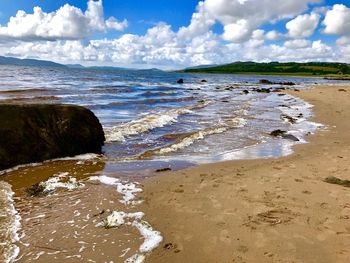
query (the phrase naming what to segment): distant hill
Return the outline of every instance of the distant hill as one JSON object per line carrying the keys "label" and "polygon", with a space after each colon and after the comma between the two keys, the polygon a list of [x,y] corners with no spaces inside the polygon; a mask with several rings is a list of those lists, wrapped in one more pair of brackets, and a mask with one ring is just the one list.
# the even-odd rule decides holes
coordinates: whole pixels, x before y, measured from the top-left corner
{"label": "distant hill", "polygon": [[185,70],[197,69],[210,68],[219,66],[221,65],[215,64],[210,64],[208,65],[200,65],[186,68]]}
{"label": "distant hill", "polygon": [[85,68],[85,67],[79,64],[65,64],[65,66],[69,67],[67,68],[81,69]]}
{"label": "distant hill", "polygon": [[350,75],[350,65],[343,63],[319,62],[298,63],[294,62],[282,63],[276,62],[266,63],[244,62],[236,62],[234,63],[211,67],[205,67],[185,69],[181,72],[200,73],[210,73],[233,74],[255,74],[278,75],[288,75],[309,76],[342,75]]}
{"label": "distant hill", "polygon": [[31,66],[50,67],[55,67],[66,68],[66,66],[61,64],[56,63],[51,61],[40,60],[32,59],[19,59],[17,58],[0,56],[0,65],[8,65],[27,66]]}

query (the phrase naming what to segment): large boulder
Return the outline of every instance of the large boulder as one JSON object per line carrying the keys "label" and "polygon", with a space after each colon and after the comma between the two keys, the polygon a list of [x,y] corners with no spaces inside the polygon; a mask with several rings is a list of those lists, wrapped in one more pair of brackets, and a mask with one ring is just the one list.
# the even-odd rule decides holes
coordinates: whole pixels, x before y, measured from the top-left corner
{"label": "large boulder", "polygon": [[67,105],[20,105],[0,104],[0,170],[2,170],[16,165],[35,162],[39,162],[50,159],[71,156],[86,153],[100,153],[105,140],[103,129],[97,117],[89,110],[81,106]]}

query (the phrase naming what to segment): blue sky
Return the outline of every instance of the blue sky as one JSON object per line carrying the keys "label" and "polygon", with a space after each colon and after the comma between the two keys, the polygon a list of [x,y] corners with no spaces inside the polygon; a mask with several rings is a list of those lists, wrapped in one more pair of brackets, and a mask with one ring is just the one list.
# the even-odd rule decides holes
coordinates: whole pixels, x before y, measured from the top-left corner
{"label": "blue sky", "polygon": [[324,0],[208,0],[199,1],[189,0],[168,1],[158,0],[35,0],[0,0],[0,55],[46,59],[64,63],[80,63],[86,65],[114,65],[118,66],[176,68],[201,64],[225,63],[237,60],[278,61],[337,61],[350,62],[350,5],[348,1]]}
{"label": "blue sky", "polygon": [[[133,0],[129,1],[121,0],[104,0],[103,3],[105,16],[107,17],[114,16],[120,18],[126,18],[129,22],[128,32],[138,34],[144,34],[149,27],[161,21],[165,22],[173,26],[174,31],[175,30],[189,22],[194,11],[199,1],[193,0],[178,0],[174,1],[158,0]],[[10,17],[15,15],[19,8],[29,13],[31,12],[35,6],[40,6],[46,12],[52,12],[56,10],[66,3],[77,7],[83,10],[86,10],[87,0],[70,0],[66,1],[50,0],[0,0],[0,9],[2,14],[0,18],[0,24],[4,24],[7,23]]]}

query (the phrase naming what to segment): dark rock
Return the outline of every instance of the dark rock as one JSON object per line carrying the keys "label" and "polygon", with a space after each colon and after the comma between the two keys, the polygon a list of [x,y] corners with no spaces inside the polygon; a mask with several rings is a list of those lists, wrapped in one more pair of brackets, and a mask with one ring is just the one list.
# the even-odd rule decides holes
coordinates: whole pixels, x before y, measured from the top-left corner
{"label": "dark rock", "polygon": [[270,85],[268,84],[272,84],[274,83],[266,79],[261,79],[260,81],[259,79],[259,84],[265,84]]}
{"label": "dark rock", "polygon": [[350,181],[348,180],[343,180],[336,177],[330,176],[332,177],[328,177],[324,179],[324,182],[328,182],[327,183],[340,185],[346,187],[350,187]]}
{"label": "dark rock", "polygon": [[291,82],[273,82],[265,79],[261,79],[259,82],[259,84],[270,85],[281,85],[292,86],[296,85],[295,83]]}
{"label": "dark rock", "polygon": [[70,105],[18,105],[0,104],[0,170],[8,168],[16,165],[35,162],[39,162],[50,159],[77,155],[87,153],[101,153],[103,143],[105,139],[102,127],[95,115],[89,110],[83,107]]}
{"label": "dark rock", "polygon": [[264,88],[258,89],[260,88],[256,89],[256,92],[263,93],[269,93],[272,91],[270,89]]}
{"label": "dark rock", "polygon": [[179,84],[183,84],[184,82],[185,81],[181,78],[182,79],[178,79],[177,82]]}
{"label": "dark rock", "polygon": [[276,137],[284,135],[284,134],[287,132],[279,129],[273,131],[269,134],[272,136]]}
{"label": "dark rock", "polygon": [[299,141],[299,139],[293,135],[291,134],[289,134],[285,131],[278,129],[279,130],[275,130],[270,133],[271,136],[276,137],[283,137],[281,138],[286,139],[294,141]]}
{"label": "dark rock", "polygon": [[339,92],[348,92],[344,89],[338,89]]}
{"label": "dark rock", "polygon": [[291,134],[284,134],[283,133],[282,138],[285,139],[297,142],[298,141],[300,141],[297,137]]}
{"label": "dark rock", "polygon": [[168,167],[166,168],[157,169],[156,172],[160,172],[171,171],[172,169]]}
{"label": "dark rock", "polygon": [[203,83],[206,83],[208,81],[204,79],[200,81]]}
{"label": "dark rock", "polygon": [[249,91],[247,90],[243,90],[244,95],[245,94],[249,94]]}
{"label": "dark rock", "polygon": [[[291,86],[295,86],[296,84],[292,82],[279,82],[281,83],[277,83],[275,84],[284,85]],[[300,90],[295,90],[298,91]]]}
{"label": "dark rock", "polygon": [[39,183],[37,183],[28,188],[26,190],[27,195],[33,197],[41,197],[45,196],[50,192],[45,191],[45,187],[41,184]]}
{"label": "dark rock", "polygon": [[284,114],[283,113],[280,117],[281,119],[287,121],[292,124],[295,124],[297,121],[298,120],[288,115]]}

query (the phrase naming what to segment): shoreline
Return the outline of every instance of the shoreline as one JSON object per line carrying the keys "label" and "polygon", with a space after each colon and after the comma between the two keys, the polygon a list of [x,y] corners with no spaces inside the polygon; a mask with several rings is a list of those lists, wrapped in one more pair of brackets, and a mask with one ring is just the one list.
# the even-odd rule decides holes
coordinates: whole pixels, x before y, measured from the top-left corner
{"label": "shoreline", "polygon": [[146,201],[141,210],[147,214],[148,221],[163,234],[164,241],[151,255],[147,262],[306,262],[347,262],[350,258],[350,240],[345,238],[350,236],[350,195],[345,187],[324,182],[325,177],[332,176],[343,179],[350,179],[348,172],[350,153],[349,123],[350,113],[345,110],[350,106],[349,98],[350,86],[319,86],[299,92],[289,91],[291,95],[299,97],[314,106],[314,117],[312,121],[326,125],[327,129],[320,130],[314,135],[307,137],[309,143],[293,146],[294,152],[291,156],[272,159],[229,161],[218,163],[202,165],[187,169],[154,176],[143,181],[144,189],[143,197]]}
{"label": "shoreline", "polygon": [[[309,180],[313,175],[302,176],[302,172],[309,168],[316,169],[314,164],[310,167],[304,163],[300,169],[296,156],[302,157],[301,151],[311,156],[309,147],[315,148],[319,136],[329,138],[321,146],[325,148],[334,137],[327,135],[335,129],[329,126],[327,130],[321,129],[314,135],[306,137],[310,144],[298,144],[293,146],[294,154],[286,157],[230,161],[193,166],[171,172],[157,173],[150,177],[141,178],[137,176],[126,179],[130,184],[135,178],[144,192],[137,194],[137,200],[145,201],[137,206],[125,206],[114,200],[121,197],[122,192],[116,190],[116,185],[101,185],[85,181],[92,176],[111,175],[111,180],[115,180],[115,174],[103,159],[91,159],[84,155],[79,158],[66,158],[44,162],[35,166],[21,166],[10,169],[3,179],[11,184],[16,195],[16,206],[22,217],[22,238],[19,243],[21,251],[18,262],[57,260],[64,260],[74,257],[84,260],[113,260],[117,254],[125,259],[131,256],[133,251],[139,251],[141,239],[137,230],[129,227],[135,223],[129,218],[122,228],[106,230],[94,227],[97,223],[103,221],[110,212],[123,213],[141,213],[145,215],[145,219],[164,239],[160,246],[152,252],[145,253],[147,262],[253,262],[257,256],[267,259],[258,262],[331,262],[335,260],[322,261],[321,257],[314,261],[303,258],[299,261],[291,256],[281,259],[275,249],[281,243],[287,243],[276,234],[280,228],[284,231],[282,237],[295,232],[287,227],[297,222],[296,232],[301,230],[304,223],[310,224],[311,216],[307,219],[302,207],[306,205],[300,201],[318,194],[317,199],[322,194],[313,188],[309,190]],[[301,98],[307,103],[316,104],[316,117],[307,121],[330,124],[319,115],[319,105],[324,112],[331,106],[338,107],[333,115],[338,115],[337,111],[348,106],[349,87],[345,87],[346,91],[339,91],[339,86],[329,86],[324,88],[327,92],[318,99],[331,98],[329,105],[325,106],[312,101],[315,94],[322,92],[319,87],[299,92],[295,91],[287,91],[290,95]],[[46,180],[50,178],[64,178],[63,173],[67,178],[67,189],[76,180],[84,186],[73,191],[58,190],[51,195],[40,198],[30,198],[24,193],[27,187],[39,182],[52,182],[61,185],[61,181]],[[346,199],[345,204],[343,219],[350,218],[350,200]],[[290,185],[303,186],[306,181],[308,186],[295,192],[287,190]],[[276,244],[265,251],[260,251],[265,247],[257,242],[258,238],[260,243]],[[299,239],[308,240],[308,246],[314,240],[299,233]],[[336,231],[344,239],[350,229]],[[340,118],[329,118],[336,123],[341,119],[345,120],[349,117],[348,113]],[[345,142],[344,147],[349,146],[347,134],[342,132],[342,138]],[[65,228],[59,233],[51,230],[54,225]],[[346,152],[339,159],[346,161],[350,153]],[[340,127],[343,132],[350,129],[349,125],[343,121],[346,127]],[[284,179],[297,170],[297,177],[294,173],[288,182]],[[97,248],[100,254],[89,253]],[[340,179],[350,179],[341,174]],[[289,241],[289,246],[294,246],[294,241]],[[123,245],[115,248],[119,241]],[[289,194],[294,195],[291,203]],[[56,217],[54,224],[49,220]],[[340,95],[341,102],[335,102]],[[333,187],[342,189],[341,185]],[[42,229],[36,232],[38,226]]]}

